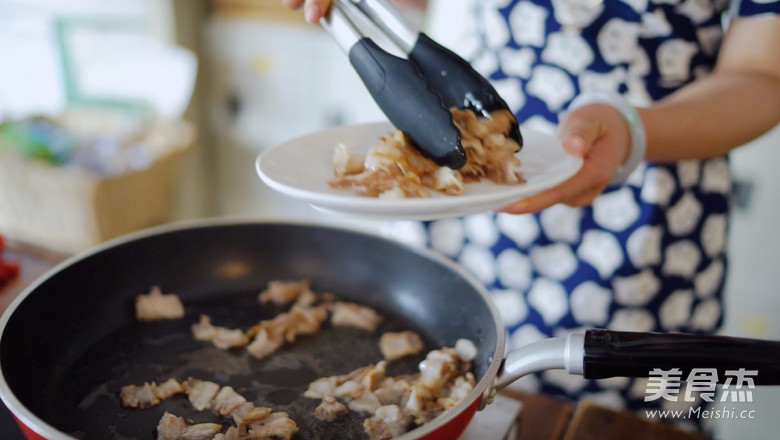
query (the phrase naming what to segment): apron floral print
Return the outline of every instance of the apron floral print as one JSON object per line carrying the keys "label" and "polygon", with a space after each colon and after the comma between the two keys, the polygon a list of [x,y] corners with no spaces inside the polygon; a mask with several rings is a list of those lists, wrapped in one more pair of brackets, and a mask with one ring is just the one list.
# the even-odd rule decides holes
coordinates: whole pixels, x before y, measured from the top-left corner
{"label": "apron floral print", "polygon": [[[721,324],[731,181],[727,156],[669,164],[643,163],[623,185],[609,187],[590,207],[574,208],[558,205],[539,213],[517,216],[487,213],[465,218],[422,223],[403,222],[386,225],[385,234],[419,245],[429,246],[461,263],[488,287],[507,327],[511,348],[585,327],[604,327],[615,330],[713,333]],[[724,30],[723,17],[780,13],[780,1],[640,0],[492,0],[478,2],[474,66],[494,83],[524,127],[553,134],[560,115],[577,94],[587,91],[618,92],[635,106],[648,105],[712,71]],[[621,378],[593,382],[555,370],[526,380],[525,386],[544,392],[591,399],[608,406],[637,409],[651,406],[645,401],[646,381]],[[674,406],[676,402],[662,401],[662,407]]]}

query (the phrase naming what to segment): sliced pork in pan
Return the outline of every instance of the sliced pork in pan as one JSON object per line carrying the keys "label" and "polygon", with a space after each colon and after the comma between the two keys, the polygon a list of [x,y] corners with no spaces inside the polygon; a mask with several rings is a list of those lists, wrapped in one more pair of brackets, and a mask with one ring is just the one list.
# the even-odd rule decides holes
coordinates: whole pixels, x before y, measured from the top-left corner
{"label": "sliced pork in pan", "polygon": [[360,328],[369,331],[373,332],[384,318],[371,308],[352,303],[342,302],[335,302],[332,307],[331,323],[335,326],[343,326]]}
{"label": "sliced pork in pan", "polygon": [[213,382],[199,380],[190,378],[185,382],[188,398],[193,407],[199,411],[203,411],[211,407],[213,400],[219,391],[220,389],[220,385]]}
{"label": "sliced pork in pan", "polygon": [[183,418],[174,415],[166,411],[158,423],[157,430],[157,440],[212,440],[222,430],[222,425],[214,423],[204,423],[188,426]]}
{"label": "sliced pork in pan", "polygon": [[218,348],[223,349],[227,349],[244,346],[249,343],[249,339],[244,332],[239,329],[231,329],[212,325],[210,316],[205,315],[201,315],[199,322],[192,325],[192,331],[193,337],[197,340],[211,342]]}
{"label": "sliced pork in pan", "polygon": [[401,408],[397,405],[388,405],[377,408],[374,415],[364,421],[364,428],[369,437],[373,440],[387,440],[399,436],[408,431],[411,421],[409,416],[403,412]]}
{"label": "sliced pork in pan", "polygon": [[412,331],[405,331],[401,332],[388,332],[383,334],[380,339],[379,346],[383,355],[386,360],[395,360],[410,355],[414,355],[419,353],[424,349],[424,345],[420,336],[416,333]]}
{"label": "sliced pork in pan", "polygon": [[284,305],[297,300],[302,293],[307,292],[311,292],[309,282],[305,280],[301,281],[280,281],[278,280],[269,282],[266,289],[259,294],[258,299],[260,303],[264,304],[270,302],[279,305]]}
{"label": "sliced pork in pan", "polygon": [[183,317],[185,313],[183,305],[179,298],[174,294],[163,294],[159,287],[154,286],[148,294],[143,294],[136,297],[135,310],[136,308],[136,320],[147,321],[173,319],[179,319]]}
{"label": "sliced pork in pan", "polygon": [[263,358],[271,354],[281,347],[286,342],[294,342],[298,335],[310,335],[316,333],[328,316],[328,312],[326,306],[306,307],[295,304],[289,312],[280,314],[270,320],[262,321],[248,330],[247,335],[255,339],[248,345],[247,350],[251,355],[257,358]]}
{"label": "sliced pork in pan", "polygon": [[290,440],[298,430],[296,423],[290,419],[288,414],[284,412],[278,412],[276,413],[270,413],[261,418],[256,418],[252,421],[248,423],[242,422],[239,427],[239,438],[244,439],[251,439],[264,440],[269,439]]}
{"label": "sliced pork in pan", "polygon": [[315,408],[315,416],[320,420],[328,422],[332,422],[340,415],[348,413],[348,409],[341,403],[332,396],[324,396],[321,403]]}
{"label": "sliced pork in pan", "polygon": [[154,382],[144,384],[140,386],[130,385],[125,386],[120,389],[120,396],[122,407],[127,408],[138,408],[143,409],[152,407],[158,405],[161,401],[171,397],[176,394],[185,392],[185,387],[175,379],[171,378],[159,385]]}
{"label": "sliced pork in pan", "polygon": [[[351,411],[370,415],[364,422],[365,431],[371,439],[390,439],[431,421],[447,409],[451,408],[467,396],[476,384],[475,376],[469,371],[471,366],[470,362],[461,358],[456,349],[446,347],[429,352],[419,366],[420,373],[393,377],[386,377],[387,360],[354,370],[346,374],[321,378],[311,382],[304,397],[324,399],[320,406],[331,399],[343,402]],[[473,356],[469,349],[464,349],[467,355]],[[327,420],[325,416],[316,415],[321,420]],[[460,344],[462,348],[468,346],[465,342]],[[324,413],[325,408],[317,410]]]}

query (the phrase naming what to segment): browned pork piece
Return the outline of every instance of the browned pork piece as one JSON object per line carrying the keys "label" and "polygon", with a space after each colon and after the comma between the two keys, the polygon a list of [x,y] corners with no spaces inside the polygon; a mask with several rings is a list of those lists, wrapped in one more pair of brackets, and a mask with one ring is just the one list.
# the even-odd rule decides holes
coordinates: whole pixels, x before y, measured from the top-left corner
{"label": "browned pork piece", "polygon": [[307,335],[316,333],[327,318],[328,312],[326,306],[306,307],[296,304],[286,313],[282,313],[270,320],[265,320],[254,326],[247,331],[247,336],[255,338],[247,347],[247,351],[256,358],[263,358],[276,351],[286,342],[294,342],[298,335]]}
{"label": "browned pork piece", "polygon": [[475,182],[484,177],[498,184],[517,184],[525,182],[521,174],[515,171],[521,163],[514,154],[519,150],[519,146],[513,139],[506,137],[512,124],[515,120],[511,113],[505,110],[500,110],[492,113],[489,119],[478,118],[472,111],[466,110],[452,109],[453,121],[460,130],[462,137],[462,144],[466,153],[467,161],[466,165],[457,171],[461,174],[465,182]]}
{"label": "browned pork piece", "polygon": [[441,408],[448,409],[453,407],[459,402],[467,396],[473,389],[476,383],[476,380],[472,372],[468,372],[461,376],[456,377],[451,385],[442,392],[439,393],[440,396],[436,402]]}
{"label": "browned pork piece", "polygon": [[438,350],[434,350],[428,353],[425,359],[419,364],[420,376],[420,383],[433,392],[437,392],[447,384],[455,377],[461,373],[460,368],[461,361],[454,349],[448,348],[443,348]]}
{"label": "browned pork piece", "polygon": [[362,393],[363,389],[374,390],[384,381],[387,362],[380,360],[376,365],[372,364],[354,370],[346,374],[320,378],[311,383],[304,395],[306,398],[315,398],[319,399],[329,396],[351,399],[359,397]]}
{"label": "browned pork piece", "polygon": [[210,408],[212,411],[222,416],[228,416],[232,414],[240,408],[243,408],[247,401],[244,397],[239,394],[230,386],[226,386],[221,388],[214,398]]}
{"label": "browned pork piece", "polygon": [[271,408],[257,407],[229,386],[222,387],[217,383],[190,378],[182,384],[171,378],[158,386],[153,382],[138,387],[133,385],[122,387],[120,394],[123,407],[140,408],[149,408],[178,393],[186,392],[189,400],[193,407],[200,411],[210,410],[217,415],[233,419],[237,427],[230,427],[226,432],[221,433],[222,425],[214,423],[204,423],[188,426],[184,419],[166,412],[160,420],[157,427],[157,440],[268,440],[275,439],[290,440],[298,429],[294,421],[285,412],[273,413]]}
{"label": "browned pork piece", "polygon": [[422,339],[418,334],[412,331],[405,331],[401,332],[389,332],[385,333],[381,336],[379,346],[383,355],[386,360],[395,360],[410,355],[414,355],[419,353],[423,350],[424,346]]}
{"label": "browned pork piece", "polygon": [[269,302],[279,305],[284,305],[297,300],[303,292],[311,292],[309,282],[305,280],[301,281],[273,281],[269,282],[266,289],[259,294],[258,299],[260,303],[265,304]]}
{"label": "browned pork piece", "polygon": [[366,432],[372,440],[388,440],[398,436],[408,431],[411,421],[409,416],[403,412],[397,404],[378,407],[373,417],[364,420],[364,428]]}
{"label": "browned pork piece", "polygon": [[120,396],[122,407],[127,408],[135,408],[146,409],[158,405],[161,401],[171,397],[176,394],[185,392],[185,387],[172,377],[158,386],[155,382],[145,383],[141,386],[129,385],[121,387],[120,392]]}
{"label": "browned pork piece", "polygon": [[[396,131],[388,136],[380,138],[379,142],[368,150],[364,164],[364,171],[353,175],[345,175],[337,180],[330,182],[331,187],[339,189],[352,188],[360,195],[372,197],[398,198],[409,197],[429,197],[430,193],[422,182],[423,176],[429,176],[439,167],[434,163],[420,154],[408,141],[402,131]],[[342,153],[338,147],[334,162],[339,163]]]}
{"label": "browned pork piece", "polygon": [[219,391],[220,389],[220,385],[213,382],[199,380],[190,378],[185,382],[188,398],[193,407],[199,411],[203,411],[211,407],[213,400]]}
{"label": "browned pork piece", "polygon": [[188,426],[183,418],[178,417],[166,411],[158,423],[157,430],[157,440],[213,440],[222,428],[222,425],[214,423],[204,423]]}
{"label": "browned pork piece", "polygon": [[146,321],[174,319],[181,319],[184,315],[184,308],[179,298],[174,294],[163,294],[159,287],[154,286],[148,294],[144,295],[143,294],[136,297],[135,308],[137,320]]}
{"label": "browned pork piece", "polygon": [[411,381],[415,380],[420,374],[415,374],[408,377],[387,377],[382,381],[374,392],[382,405],[386,405],[404,403],[408,400],[411,392]]}
{"label": "browned pork piece", "polygon": [[335,326],[342,326],[355,327],[369,331],[374,331],[384,318],[371,308],[352,303],[342,302],[335,302],[332,307],[331,323]]}
{"label": "browned pork piece", "polygon": [[203,381],[190,378],[185,383],[191,404],[199,411],[209,410],[224,417],[231,417],[237,425],[237,430],[235,434],[229,431],[225,433],[225,440],[238,439],[243,440],[290,439],[297,431],[297,425],[284,412],[273,413],[271,408],[257,407],[239,394],[230,386],[221,387],[213,382]]}
{"label": "browned pork piece", "polygon": [[214,436],[212,440],[240,440],[238,430],[234,427],[229,427],[225,433],[219,433]]}
{"label": "browned pork piece", "polygon": [[453,406],[469,393],[476,384],[474,376],[470,373],[471,363],[462,359],[454,348],[446,347],[429,352],[419,366],[420,372],[419,378],[413,382],[411,394],[404,408],[405,413],[409,414],[416,424],[420,425],[428,422],[445,410]]}
{"label": "browned pork piece", "polygon": [[285,440],[290,440],[298,430],[296,423],[290,419],[288,414],[284,412],[270,413],[262,418],[256,418],[252,421],[248,423],[242,422],[239,427],[239,439],[266,440],[274,439]]}
{"label": "browned pork piece", "polygon": [[334,174],[338,177],[342,177],[348,175],[353,175],[358,174],[364,171],[364,161],[366,159],[362,156],[350,154],[346,145],[340,142],[336,147],[334,154]]}
{"label": "browned pork piece", "polygon": [[198,323],[192,325],[192,331],[193,337],[197,340],[211,342],[218,348],[223,349],[227,349],[244,346],[249,343],[249,339],[244,332],[239,329],[231,329],[212,325],[210,317],[206,315],[201,315]]}
{"label": "browned pork piece", "polygon": [[515,120],[511,113],[505,110],[495,111],[486,119],[479,118],[471,111],[452,108],[453,121],[461,133],[463,146],[467,157],[467,164],[458,170],[438,166],[415,149],[402,132],[397,130],[389,135],[380,138],[378,143],[370,148],[361,167],[358,163],[360,157],[350,155],[346,146],[339,143],[334,154],[334,173],[337,179],[328,183],[335,189],[352,189],[359,195],[382,198],[405,198],[430,197],[430,189],[449,195],[457,196],[466,192],[464,183],[477,182],[484,178],[499,184],[516,184],[526,182],[516,170],[520,163],[515,155],[520,146],[508,136],[511,125]]}
{"label": "browned pork piece", "polygon": [[339,415],[348,413],[348,409],[341,403],[331,396],[324,396],[320,404],[315,409],[315,416],[320,420],[328,422],[334,421]]}
{"label": "browned pork piece", "polygon": [[[320,378],[310,384],[304,396],[310,398],[323,399],[316,415],[322,420],[327,420],[324,413],[326,403],[336,399],[346,404],[350,410],[371,415],[364,422],[364,430],[371,439],[385,440],[398,436],[417,426],[427,423],[465,398],[473,389],[476,384],[475,376],[469,371],[476,347],[468,341],[463,340],[456,343],[460,350],[445,347],[428,353],[425,360],[420,363],[420,374],[386,377],[387,360],[357,369],[347,374]],[[468,359],[460,358],[461,350]]]}

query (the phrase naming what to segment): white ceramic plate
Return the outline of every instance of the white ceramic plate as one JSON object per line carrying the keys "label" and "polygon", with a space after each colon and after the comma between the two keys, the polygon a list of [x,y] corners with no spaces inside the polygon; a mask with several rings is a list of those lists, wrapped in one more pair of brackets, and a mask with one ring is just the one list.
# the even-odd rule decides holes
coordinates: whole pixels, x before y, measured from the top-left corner
{"label": "white ceramic plate", "polygon": [[527,129],[522,130],[525,145],[518,155],[522,163],[519,169],[527,181],[524,185],[497,185],[489,181],[467,184],[465,194],[458,196],[448,196],[431,190],[432,198],[394,199],[382,199],[359,196],[351,190],[335,190],[327,184],[334,179],[332,159],[335,146],[340,142],[346,144],[352,154],[363,154],[382,137],[395,129],[389,122],[375,123],[340,127],[298,138],[263,152],[256,160],[257,171],[263,181],[272,188],[284,194],[307,202],[317,210],[339,214],[387,220],[430,220],[467,215],[492,210],[537,193],[561,183],[576,173],[582,165],[582,159],[573,157],[566,154],[557,138]]}

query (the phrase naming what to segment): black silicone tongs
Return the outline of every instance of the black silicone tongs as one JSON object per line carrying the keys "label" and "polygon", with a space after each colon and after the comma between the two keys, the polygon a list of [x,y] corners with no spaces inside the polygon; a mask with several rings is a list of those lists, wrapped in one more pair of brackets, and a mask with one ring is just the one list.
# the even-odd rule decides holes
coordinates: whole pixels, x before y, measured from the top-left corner
{"label": "black silicone tongs", "polygon": [[[509,108],[489,82],[472,68],[469,63],[415,29],[391,6],[384,0],[334,0],[331,9],[321,22],[348,55],[351,63],[378,105],[395,127],[404,132],[415,146],[439,165],[457,169],[465,165],[466,159],[459,132],[452,120],[450,107],[467,108],[484,117],[490,117],[491,112]],[[407,55],[408,59],[396,57],[384,50],[371,39],[363,34],[353,20],[360,14],[387,36]],[[516,122],[511,129],[510,136],[522,147],[522,138]]]}

